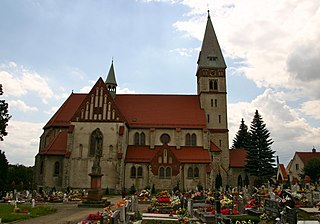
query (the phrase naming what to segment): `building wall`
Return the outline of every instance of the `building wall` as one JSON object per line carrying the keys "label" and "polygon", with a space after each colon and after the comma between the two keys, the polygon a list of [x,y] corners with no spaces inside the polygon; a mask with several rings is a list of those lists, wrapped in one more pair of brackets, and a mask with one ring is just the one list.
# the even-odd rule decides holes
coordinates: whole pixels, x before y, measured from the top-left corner
{"label": "building wall", "polygon": [[304,163],[303,162],[297,154],[295,154],[289,167],[288,172],[288,173],[290,177],[290,181],[292,181],[294,177],[295,178],[299,180],[301,180],[299,174],[301,174],[304,167]]}

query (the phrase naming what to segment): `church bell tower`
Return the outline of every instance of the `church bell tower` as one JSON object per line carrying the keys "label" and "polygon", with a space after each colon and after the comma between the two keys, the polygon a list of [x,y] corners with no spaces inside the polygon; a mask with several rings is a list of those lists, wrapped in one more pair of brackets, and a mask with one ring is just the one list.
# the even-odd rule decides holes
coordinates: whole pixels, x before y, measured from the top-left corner
{"label": "church bell tower", "polygon": [[209,10],[206,27],[201,49],[197,63],[198,65],[196,74],[197,78],[197,94],[199,95],[201,107],[205,112],[207,128],[209,133],[210,144],[215,144],[222,151],[219,155],[212,153],[212,158],[214,158],[212,162],[212,167],[215,176],[219,172],[223,177],[224,181],[228,182],[227,177],[227,170],[229,166],[229,146],[227,116],[227,100],[226,77],[226,69],[227,67],[210,17]]}

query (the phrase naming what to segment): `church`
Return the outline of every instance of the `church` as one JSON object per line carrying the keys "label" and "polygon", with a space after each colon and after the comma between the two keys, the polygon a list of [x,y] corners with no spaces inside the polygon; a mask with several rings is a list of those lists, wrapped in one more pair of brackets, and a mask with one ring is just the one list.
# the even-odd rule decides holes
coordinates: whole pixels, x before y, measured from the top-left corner
{"label": "church", "polygon": [[190,190],[200,186],[206,189],[213,189],[217,181],[222,182],[222,186],[230,185],[236,186],[242,173],[233,176],[230,165],[230,155],[228,134],[227,111],[226,64],[213,27],[209,13],[201,49],[197,63],[196,77],[197,83],[197,93],[193,95],[129,94],[116,94],[117,86],[115,71],[113,61],[106,79],[99,78],[88,94],[76,93],[71,94],[43,128],[43,133],[40,138],[39,150],[35,158],[35,182],[38,188],[49,189],[53,187],[62,190],[68,187],[75,189],[90,189],[90,175],[98,154],[102,174],[101,187],[114,192],[119,192],[123,189],[128,189],[133,186],[138,190],[153,186],[158,190],[165,189],[170,190],[177,186],[182,190]]}

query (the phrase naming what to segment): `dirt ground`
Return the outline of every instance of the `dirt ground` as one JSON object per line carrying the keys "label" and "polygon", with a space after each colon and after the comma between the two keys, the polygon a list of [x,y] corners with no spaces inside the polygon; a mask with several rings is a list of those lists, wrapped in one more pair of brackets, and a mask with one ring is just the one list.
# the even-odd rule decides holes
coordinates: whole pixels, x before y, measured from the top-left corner
{"label": "dirt ground", "polygon": [[[85,219],[88,214],[98,213],[97,212],[102,210],[102,208],[80,208],[74,203],[61,203],[57,204],[53,204],[57,209],[56,213],[31,219],[20,221],[16,221],[11,223],[24,224],[76,224],[82,220],[86,220]],[[114,210],[115,208],[116,203],[121,200],[121,196],[112,196],[108,197],[108,201],[110,201],[112,209]],[[142,213],[147,210],[148,204],[139,204],[138,207],[140,212]]]}

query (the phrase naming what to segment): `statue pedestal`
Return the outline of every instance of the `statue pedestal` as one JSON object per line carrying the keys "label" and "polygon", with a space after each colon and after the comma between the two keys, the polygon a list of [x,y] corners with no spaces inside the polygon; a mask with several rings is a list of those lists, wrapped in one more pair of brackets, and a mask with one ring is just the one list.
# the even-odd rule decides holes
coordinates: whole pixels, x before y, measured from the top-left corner
{"label": "statue pedestal", "polygon": [[91,187],[88,191],[87,201],[100,201],[101,197],[103,193],[103,192],[101,188],[101,177],[104,175],[102,174],[96,174],[92,173],[88,175],[91,177]]}
{"label": "statue pedestal", "polygon": [[105,199],[106,200],[101,200],[103,194],[103,190],[101,188],[101,176],[102,178],[103,174],[98,174],[92,173],[88,175],[91,177],[91,187],[88,191],[88,193],[87,200],[82,202],[81,204],[78,204],[78,207],[86,207],[99,208],[103,208],[108,206],[111,204]]}

